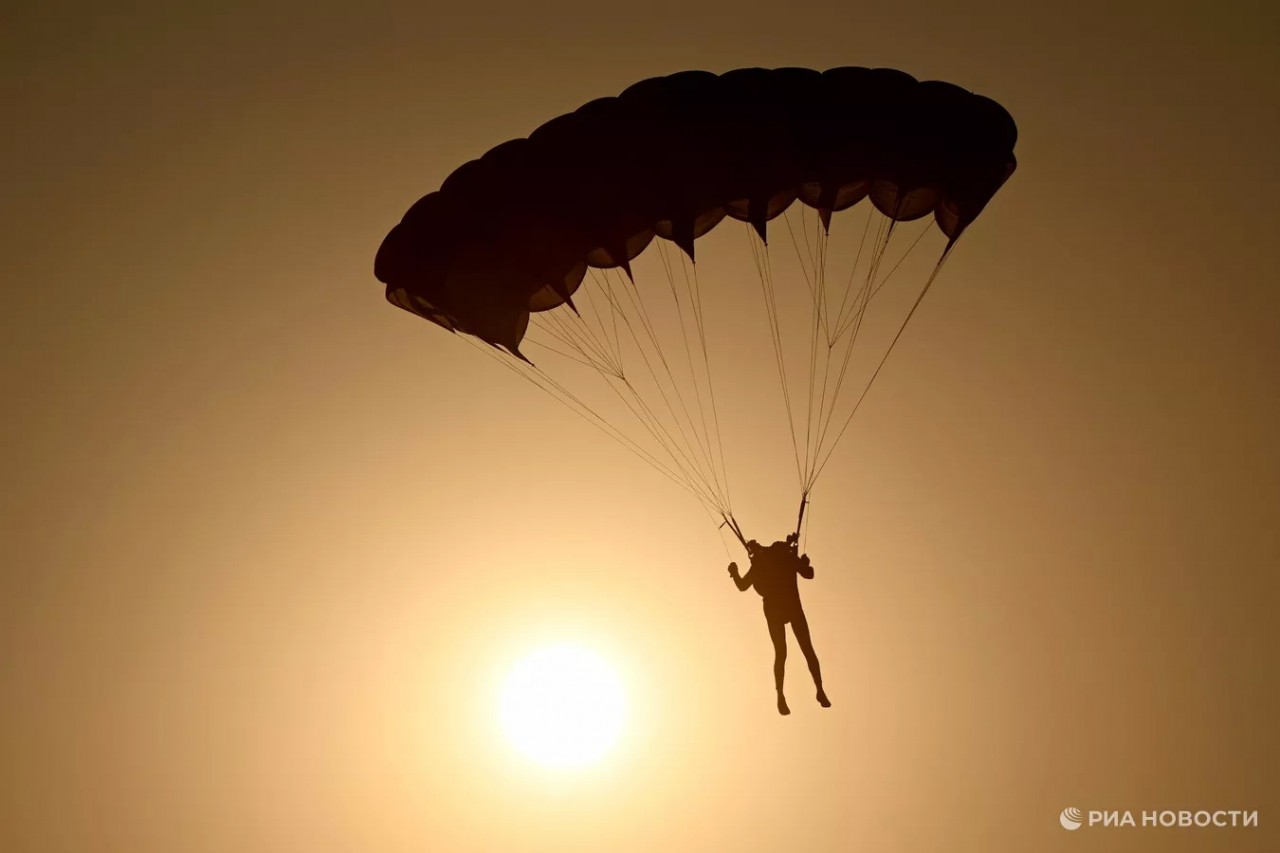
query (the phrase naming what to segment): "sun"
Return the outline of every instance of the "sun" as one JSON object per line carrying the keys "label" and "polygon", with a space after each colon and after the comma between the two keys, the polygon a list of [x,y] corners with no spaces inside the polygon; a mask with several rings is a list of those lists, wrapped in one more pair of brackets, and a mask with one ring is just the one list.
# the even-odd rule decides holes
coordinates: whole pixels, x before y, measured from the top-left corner
{"label": "sun", "polygon": [[501,722],[506,735],[517,750],[540,764],[551,767],[580,767],[598,760],[616,743],[625,721],[625,696],[615,672],[600,656],[586,649],[569,645],[558,645],[541,649],[520,660],[508,674],[501,697]]}

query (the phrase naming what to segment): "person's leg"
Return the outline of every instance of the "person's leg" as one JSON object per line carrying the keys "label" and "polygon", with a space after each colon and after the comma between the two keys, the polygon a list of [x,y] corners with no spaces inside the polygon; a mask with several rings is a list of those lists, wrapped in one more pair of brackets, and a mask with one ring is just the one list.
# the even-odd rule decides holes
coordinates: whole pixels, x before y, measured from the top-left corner
{"label": "person's leg", "polygon": [[786,703],[783,691],[784,672],[787,653],[785,633],[785,622],[769,617],[768,622],[769,633],[774,649],[774,675],[779,713],[784,715],[789,714],[789,708]]}
{"label": "person's leg", "polygon": [[829,707],[830,703],[823,689],[820,665],[815,651],[813,647],[807,620],[802,610],[798,610],[792,620],[792,628],[798,643],[805,657],[814,682],[817,689],[817,700],[824,707]]}

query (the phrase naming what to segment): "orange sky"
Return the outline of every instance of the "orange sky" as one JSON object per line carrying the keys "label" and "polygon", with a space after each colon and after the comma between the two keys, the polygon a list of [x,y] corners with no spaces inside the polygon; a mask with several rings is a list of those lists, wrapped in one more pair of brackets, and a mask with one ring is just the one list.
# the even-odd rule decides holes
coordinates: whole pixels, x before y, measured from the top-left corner
{"label": "orange sky", "polygon": [[[952,850],[1258,851],[1280,849],[1276,678],[1280,481],[1276,262],[1277,16],[1273,10],[1068,4],[739,4],[460,4],[455,12],[188,4],[115,14],[69,4],[27,5],[0,18],[5,116],[0,471],[0,848],[16,851]],[[993,96],[1019,121],[1018,172],[961,242],[815,492],[807,545],[819,574],[801,588],[835,708],[818,710],[793,647],[789,719],[773,711],[768,640],[755,596],[740,596],[724,574],[725,546],[698,506],[653,471],[457,339],[386,304],[371,269],[375,248],[406,207],[459,164],[555,115],[645,77],[687,68],[890,66]],[[632,699],[631,726],[610,758],[579,775],[549,775],[518,760],[495,729],[495,684],[515,657],[552,638],[590,644],[615,663]],[[735,411],[737,514],[752,536],[780,537],[794,521],[795,481],[777,410]],[[1055,818],[1068,805],[1088,809],[1259,809],[1257,830],[1061,830]],[[727,335],[752,336],[763,321],[759,298],[720,315]]]}

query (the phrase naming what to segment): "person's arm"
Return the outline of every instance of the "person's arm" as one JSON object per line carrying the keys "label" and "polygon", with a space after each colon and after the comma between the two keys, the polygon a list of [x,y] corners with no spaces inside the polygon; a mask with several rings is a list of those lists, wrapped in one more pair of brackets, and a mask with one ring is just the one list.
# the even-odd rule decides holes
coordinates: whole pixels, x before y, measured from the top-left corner
{"label": "person's arm", "polygon": [[800,556],[797,570],[801,577],[808,579],[813,579],[815,574],[814,569],[810,562],[808,554]]}
{"label": "person's arm", "polygon": [[739,576],[737,562],[731,562],[728,568],[729,573],[739,591],[744,591],[752,585],[750,568],[746,576]]}

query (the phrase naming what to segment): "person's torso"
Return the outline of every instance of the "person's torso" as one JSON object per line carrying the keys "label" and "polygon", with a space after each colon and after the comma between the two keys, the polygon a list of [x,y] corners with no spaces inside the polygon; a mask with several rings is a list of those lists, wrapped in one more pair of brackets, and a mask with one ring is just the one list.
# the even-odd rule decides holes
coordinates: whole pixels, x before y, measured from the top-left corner
{"label": "person's torso", "polygon": [[763,551],[752,563],[752,573],[753,585],[758,593],[764,598],[766,605],[776,603],[780,604],[798,601],[797,572],[797,558],[785,545],[781,547],[771,546]]}

